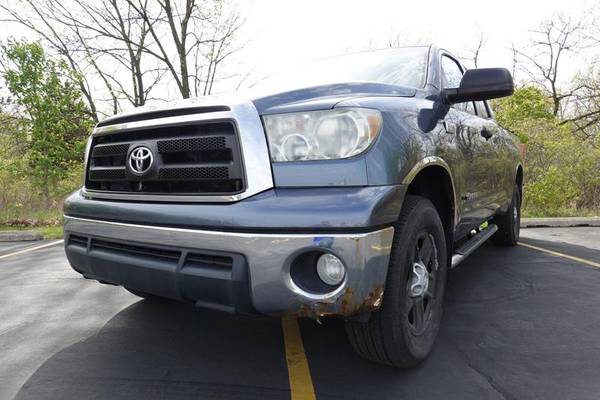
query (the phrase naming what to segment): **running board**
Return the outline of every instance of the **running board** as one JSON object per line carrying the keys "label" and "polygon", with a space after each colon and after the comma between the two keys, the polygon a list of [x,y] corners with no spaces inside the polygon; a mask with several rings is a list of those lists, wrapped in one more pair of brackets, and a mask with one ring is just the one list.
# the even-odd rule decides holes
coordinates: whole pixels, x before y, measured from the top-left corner
{"label": "running board", "polygon": [[480,246],[492,236],[498,229],[497,225],[493,224],[489,224],[488,227],[476,234],[460,247],[456,250],[452,257],[451,268],[454,268],[458,265]]}

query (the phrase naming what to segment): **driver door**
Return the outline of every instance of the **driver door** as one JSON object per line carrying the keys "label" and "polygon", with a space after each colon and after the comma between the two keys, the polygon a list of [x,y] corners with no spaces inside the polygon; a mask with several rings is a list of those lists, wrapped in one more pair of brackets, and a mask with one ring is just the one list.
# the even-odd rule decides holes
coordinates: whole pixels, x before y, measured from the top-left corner
{"label": "driver door", "polygon": [[[457,194],[457,206],[459,213],[457,232],[467,232],[481,224],[487,217],[486,203],[488,189],[486,185],[487,181],[482,174],[486,171],[485,143],[480,133],[483,128],[483,120],[476,115],[475,107],[473,102],[466,102],[452,105],[444,119],[444,123],[447,135],[454,135],[453,139],[458,155],[458,160],[454,160],[453,169]],[[448,55],[442,55],[442,83],[444,89],[457,88],[460,84],[464,70],[456,60]]]}

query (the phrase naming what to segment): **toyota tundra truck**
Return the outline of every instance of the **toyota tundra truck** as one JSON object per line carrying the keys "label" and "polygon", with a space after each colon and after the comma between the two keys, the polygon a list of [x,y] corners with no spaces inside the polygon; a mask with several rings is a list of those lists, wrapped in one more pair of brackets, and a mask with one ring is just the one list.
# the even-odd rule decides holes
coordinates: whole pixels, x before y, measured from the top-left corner
{"label": "toyota tundra truck", "polygon": [[84,186],[64,201],[65,251],[72,268],[86,278],[123,287],[138,296],[174,299],[225,312],[318,318],[329,316],[344,318],[349,342],[362,357],[397,367],[413,367],[429,354],[440,326],[447,273],[489,238],[501,245],[514,246],[519,237],[523,169],[517,137],[497,124],[488,100],[513,94],[512,75],[504,68],[465,69],[454,55],[433,45],[363,52],[325,59],[262,81],[244,93],[189,99],[156,108],[146,107],[102,120],[93,130],[86,149]]}

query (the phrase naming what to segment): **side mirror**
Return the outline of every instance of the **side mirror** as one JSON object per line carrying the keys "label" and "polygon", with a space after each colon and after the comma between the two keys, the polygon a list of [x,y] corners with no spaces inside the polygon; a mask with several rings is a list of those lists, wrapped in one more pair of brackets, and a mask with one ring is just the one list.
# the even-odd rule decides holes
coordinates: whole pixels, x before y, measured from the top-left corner
{"label": "side mirror", "polygon": [[467,70],[462,77],[459,88],[444,89],[444,94],[449,104],[461,103],[471,101],[478,101],[509,96],[514,93],[514,85],[512,77],[509,71],[504,68],[480,68]]}

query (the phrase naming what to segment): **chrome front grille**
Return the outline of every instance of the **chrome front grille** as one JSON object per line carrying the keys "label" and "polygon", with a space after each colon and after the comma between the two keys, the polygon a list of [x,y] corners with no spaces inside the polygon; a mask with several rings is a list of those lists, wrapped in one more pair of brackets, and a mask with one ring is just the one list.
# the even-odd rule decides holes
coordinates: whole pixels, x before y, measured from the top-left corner
{"label": "chrome front grille", "polygon": [[[241,193],[246,188],[239,138],[235,123],[231,121],[205,121],[173,126],[161,126],[131,131],[119,132],[98,136],[93,139],[87,166],[86,181],[86,189],[98,192],[108,193],[160,195],[217,195]],[[142,145],[152,152],[152,162],[149,170],[141,174],[132,169],[129,159],[132,151]]]}
{"label": "chrome front grille", "polygon": [[[88,143],[86,162],[85,184],[81,191],[85,198],[145,202],[198,202],[223,203],[238,201],[255,195],[273,187],[273,179],[265,134],[260,117],[252,102],[238,94],[231,96],[208,96],[201,99],[189,99],[167,105],[164,109],[138,109],[129,114],[112,117],[99,123],[94,130]],[[132,175],[127,166],[129,156],[136,145],[151,148],[156,164],[152,172],[141,176]]]}

